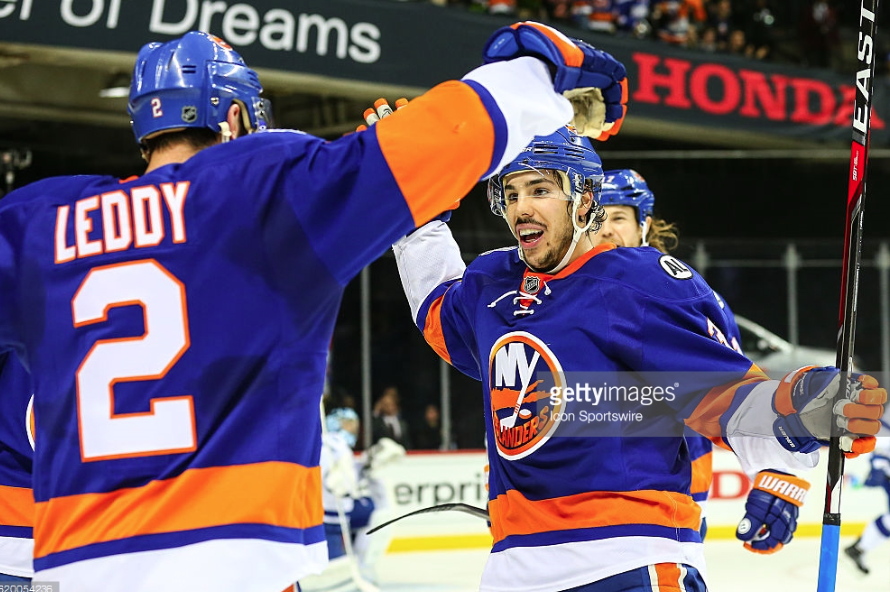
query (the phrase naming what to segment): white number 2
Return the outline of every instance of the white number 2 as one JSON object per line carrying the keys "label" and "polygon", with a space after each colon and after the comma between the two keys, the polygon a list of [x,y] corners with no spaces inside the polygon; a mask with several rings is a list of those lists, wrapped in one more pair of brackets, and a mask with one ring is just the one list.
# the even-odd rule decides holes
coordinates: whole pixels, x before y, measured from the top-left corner
{"label": "white number 2", "polygon": [[185,290],[181,282],[155,260],[148,259],[94,268],[86,276],[72,300],[73,321],[75,328],[106,321],[109,308],[141,304],[146,331],[143,336],[97,340],[83,360],[76,374],[78,418],[82,460],[87,461],[188,452],[196,449],[196,434],[193,401],[191,395],[151,398],[150,411],[116,415],[114,408],[114,385],[118,383],[161,379],[189,347],[189,339]]}
{"label": "white number 2", "polygon": [[152,113],[153,118],[158,118],[163,116],[162,106],[160,98],[155,97],[150,102]]}

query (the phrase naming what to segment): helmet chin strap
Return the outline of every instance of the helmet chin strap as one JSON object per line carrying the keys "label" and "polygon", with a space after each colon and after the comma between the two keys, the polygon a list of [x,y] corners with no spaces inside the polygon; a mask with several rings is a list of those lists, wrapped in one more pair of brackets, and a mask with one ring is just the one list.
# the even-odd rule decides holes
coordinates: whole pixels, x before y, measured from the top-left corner
{"label": "helmet chin strap", "polygon": [[641,225],[642,229],[641,238],[641,246],[648,246],[648,238],[649,222],[648,217]]}
{"label": "helmet chin strap", "polygon": [[232,132],[229,125],[226,121],[219,122],[222,137],[221,142],[224,143],[231,141],[233,136]]}

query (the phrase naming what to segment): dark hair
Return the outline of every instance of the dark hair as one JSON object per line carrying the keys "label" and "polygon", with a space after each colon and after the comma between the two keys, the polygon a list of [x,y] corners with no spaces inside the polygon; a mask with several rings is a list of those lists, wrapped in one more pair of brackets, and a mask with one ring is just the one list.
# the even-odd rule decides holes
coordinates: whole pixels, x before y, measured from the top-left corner
{"label": "dark hair", "polygon": [[171,147],[175,145],[184,143],[196,150],[200,150],[211,146],[215,144],[219,141],[219,133],[207,128],[186,128],[181,130],[171,131],[163,133],[151,138],[145,139],[140,145],[141,150],[146,157],[150,156],[153,152]]}

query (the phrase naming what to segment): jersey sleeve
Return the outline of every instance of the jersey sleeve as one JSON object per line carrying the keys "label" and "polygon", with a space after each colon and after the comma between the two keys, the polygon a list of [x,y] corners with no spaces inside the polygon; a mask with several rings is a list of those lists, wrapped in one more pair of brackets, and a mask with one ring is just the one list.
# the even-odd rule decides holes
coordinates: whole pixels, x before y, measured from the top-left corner
{"label": "jersey sleeve", "polygon": [[462,260],[459,248],[446,224],[439,221],[433,221],[397,242],[393,247],[402,284],[410,306],[413,320],[435,352],[447,362],[471,378],[481,380],[481,372],[479,364],[471,314],[474,304],[471,286],[465,282],[466,267]]}
{"label": "jersey sleeve", "polygon": [[[330,142],[308,140],[296,145],[281,169],[270,171],[300,220],[314,250],[342,284],[348,281],[401,237],[445,211],[454,208],[473,186],[511,160],[537,135],[548,134],[569,121],[573,114],[569,101],[554,91],[549,72],[541,61],[530,57],[481,66],[462,80],[442,83],[365,131],[354,133]],[[281,161],[280,156],[270,155],[267,160]],[[267,183],[269,179],[259,178],[257,183]]]}
{"label": "jersey sleeve", "polygon": [[686,425],[720,445],[735,451],[745,472],[752,474],[761,469],[796,470],[813,468],[818,457],[817,452],[807,455],[789,452],[779,444],[772,432],[772,424],[776,416],[770,405],[778,382],[770,380],[755,364],[730,346],[723,332],[723,312],[712,292],[700,278],[696,278],[704,287],[696,298],[666,298],[630,291],[617,301],[608,324],[615,356],[631,368],[656,375],[663,381],[667,375],[680,384],[677,396],[669,404]]}

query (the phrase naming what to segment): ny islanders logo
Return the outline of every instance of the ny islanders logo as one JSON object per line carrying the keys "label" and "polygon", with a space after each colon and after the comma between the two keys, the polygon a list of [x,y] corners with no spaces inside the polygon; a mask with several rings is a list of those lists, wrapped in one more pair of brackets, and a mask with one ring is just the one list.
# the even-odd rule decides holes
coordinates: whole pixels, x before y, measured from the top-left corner
{"label": "ny islanders logo", "polygon": [[489,370],[489,386],[493,425],[498,453],[502,457],[509,460],[521,459],[535,451],[551,437],[558,425],[564,405],[562,401],[553,408],[549,403],[550,389],[555,386],[562,388],[565,382],[564,373],[556,357],[544,343],[530,333],[518,331],[503,335],[491,348]]}

